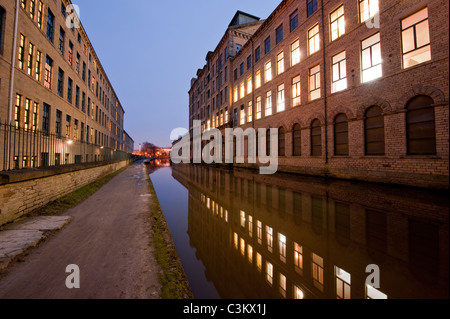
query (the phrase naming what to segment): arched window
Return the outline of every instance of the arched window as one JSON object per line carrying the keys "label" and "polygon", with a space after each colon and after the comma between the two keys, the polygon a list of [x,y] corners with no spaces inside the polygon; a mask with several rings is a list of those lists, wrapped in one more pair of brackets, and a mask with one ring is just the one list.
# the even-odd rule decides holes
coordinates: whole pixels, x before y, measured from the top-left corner
{"label": "arched window", "polygon": [[385,146],[384,123],[384,119],[382,109],[378,106],[372,106],[366,111],[365,118],[365,151],[366,155],[375,156],[380,156],[385,155]]}
{"label": "arched window", "polygon": [[335,155],[340,156],[349,156],[348,135],[348,120],[345,114],[342,113],[337,115],[335,119],[334,132],[334,137]]}
{"label": "arched window", "polygon": [[278,155],[281,156],[285,156],[285,131],[283,127],[280,127],[278,131]]}
{"label": "arched window", "polygon": [[321,122],[317,119],[316,119],[312,122],[311,127],[311,155],[314,156],[321,156],[322,154],[322,141]]}
{"label": "arched window", "polygon": [[301,128],[299,124],[295,124],[293,128],[293,156],[301,156]]}
{"label": "arched window", "polygon": [[436,141],[435,118],[435,114],[433,106],[434,102],[429,96],[417,96],[408,102],[407,107],[406,119],[407,125],[407,143],[408,155],[436,155]]}

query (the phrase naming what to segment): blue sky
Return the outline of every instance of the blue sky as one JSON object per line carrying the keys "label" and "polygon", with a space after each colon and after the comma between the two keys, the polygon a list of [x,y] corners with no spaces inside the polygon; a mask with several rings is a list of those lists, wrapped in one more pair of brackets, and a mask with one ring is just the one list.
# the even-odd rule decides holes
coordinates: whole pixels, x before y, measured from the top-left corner
{"label": "blue sky", "polygon": [[197,70],[205,64],[206,53],[216,47],[237,9],[266,19],[281,1],[265,0],[187,0],[166,1],[146,0],[72,0],[73,4],[79,5],[80,11],[80,19],[109,78],[125,110],[125,130],[134,138],[136,150],[140,143],[148,141],[160,146],[169,146],[171,130],[178,127],[188,127],[188,92],[191,78],[195,76]]}

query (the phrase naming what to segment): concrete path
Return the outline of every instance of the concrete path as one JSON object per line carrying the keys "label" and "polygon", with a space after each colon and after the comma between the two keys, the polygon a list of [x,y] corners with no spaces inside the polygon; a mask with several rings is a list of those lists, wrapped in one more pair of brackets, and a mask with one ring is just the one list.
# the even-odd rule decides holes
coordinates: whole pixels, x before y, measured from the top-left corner
{"label": "concrete path", "polygon": [[[144,164],[134,164],[114,178],[91,197],[76,207],[61,214],[73,220],[66,227],[21,257],[19,262],[12,263],[0,276],[0,299],[45,299],[49,298],[60,299],[150,299],[159,297],[160,286],[157,276],[159,269],[154,257],[151,242],[150,195],[148,191],[148,181]],[[42,223],[48,224],[51,220],[31,220],[15,230],[9,228],[6,232],[22,231],[27,232],[31,242],[40,238],[38,232],[42,232]],[[80,288],[69,289],[66,285],[66,278],[72,273],[66,273],[66,266],[76,264],[80,271]],[[53,220],[58,227],[58,220]]]}

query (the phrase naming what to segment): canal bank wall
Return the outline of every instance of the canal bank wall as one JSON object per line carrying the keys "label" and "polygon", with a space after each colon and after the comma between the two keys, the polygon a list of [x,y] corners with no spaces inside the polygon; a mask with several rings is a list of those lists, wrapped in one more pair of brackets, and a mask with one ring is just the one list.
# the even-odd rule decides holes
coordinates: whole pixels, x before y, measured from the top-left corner
{"label": "canal bank wall", "polygon": [[95,181],[128,165],[131,160],[126,160],[117,162],[77,164],[43,169],[6,172],[0,173],[0,226],[17,220],[27,214],[59,198]]}

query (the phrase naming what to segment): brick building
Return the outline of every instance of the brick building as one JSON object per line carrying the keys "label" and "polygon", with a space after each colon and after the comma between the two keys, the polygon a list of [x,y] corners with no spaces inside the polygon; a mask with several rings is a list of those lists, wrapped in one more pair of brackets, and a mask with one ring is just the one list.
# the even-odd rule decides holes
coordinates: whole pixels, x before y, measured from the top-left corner
{"label": "brick building", "polygon": [[0,170],[16,169],[118,159],[133,151],[134,147],[132,138],[124,131],[124,110],[83,27],[79,21],[70,0],[0,0],[0,160]]}
{"label": "brick building", "polygon": [[189,110],[191,137],[194,119],[202,121],[202,132],[212,128],[223,130],[231,127],[278,129],[279,171],[357,179],[417,186],[448,188],[449,165],[448,122],[448,75],[449,2],[441,0],[413,0],[407,1],[369,0],[284,0],[265,21],[241,12],[236,14],[215,50],[207,53],[205,65],[191,82]]}

